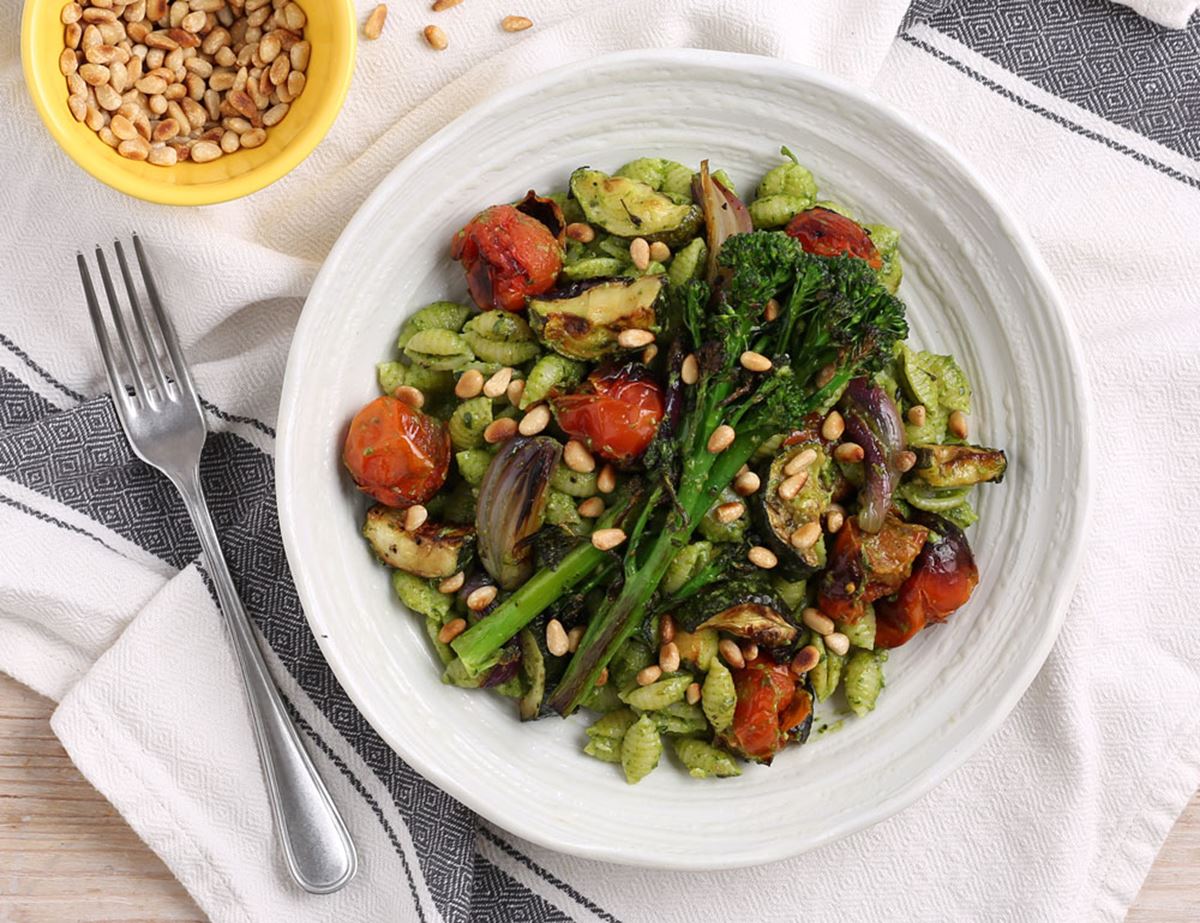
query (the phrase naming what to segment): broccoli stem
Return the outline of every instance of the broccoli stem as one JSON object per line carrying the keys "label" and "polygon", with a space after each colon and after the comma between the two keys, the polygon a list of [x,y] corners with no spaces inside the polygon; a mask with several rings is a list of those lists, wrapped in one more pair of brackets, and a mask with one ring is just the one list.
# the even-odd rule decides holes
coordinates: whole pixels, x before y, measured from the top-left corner
{"label": "broccoli stem", "polygon": [[488,665],[490,659],[497,651],[540,613],[602,564],[609,555],[586,541],[568,553],[555,569],[545,568],[540,570],[499,606],[474,626],[453,640],[450,645],[458,655],[464,667],[473,675]]}
{"label": "broccoli stem", "polygon": [[[732,444],[720,454],[714,455],[705,448],[686,458],[677,497],[683,515],[672,516],[636,570],[628,574],[619,596],[592,620],[560,683],[546,700],[547,706],[566,716],[577,707],[616,652],[639,628],[648,611],[648,605],[675,554],[689,541],[700,520],[712,505],[722,489],[732,481],[741,467],[748,462],[761,442],[773,431],[770,420],[753,420],[742,427]],[[812,409],[820,408],[844,384],[849,373],[840,369],[832,380],[812,395],[809,402]],[[719,423],[723,392],[716,388],[703,426],[698,429],[706,438]]]}
{"label": "broccoli stem", "polygon": [[[676,499],[684,515],[673,515],[657,537],[637,570],[628,576],[618,596],[592,620],[560,683],[547,699],[547,706],[565,716],[575,709],[620,647],[638,629],[646,615],[648,603],[661,582],[673,557],[689,540],[696,527],[723,487],[728,484],[752,455],[760,439],[740,438],[718,456],[705,450],[687,459]],[[717,424],[713,423],[707,428],[710,434]]]}

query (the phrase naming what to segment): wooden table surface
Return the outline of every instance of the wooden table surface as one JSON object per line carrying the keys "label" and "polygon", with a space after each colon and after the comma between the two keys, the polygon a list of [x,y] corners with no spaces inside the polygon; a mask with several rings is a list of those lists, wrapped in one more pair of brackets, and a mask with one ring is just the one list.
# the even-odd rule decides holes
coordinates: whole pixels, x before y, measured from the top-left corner
{"label": "wooden table surface", "polygon": [[[162,863],[76,770],[48,726],[53,704],[0,673],[0,923],[114,923],[118,921],[205,921],[204,916]],[[1200,792],[1182,816],[1162,850],[1127,920],[1131,923],[1192,923],[1200,919]]]}

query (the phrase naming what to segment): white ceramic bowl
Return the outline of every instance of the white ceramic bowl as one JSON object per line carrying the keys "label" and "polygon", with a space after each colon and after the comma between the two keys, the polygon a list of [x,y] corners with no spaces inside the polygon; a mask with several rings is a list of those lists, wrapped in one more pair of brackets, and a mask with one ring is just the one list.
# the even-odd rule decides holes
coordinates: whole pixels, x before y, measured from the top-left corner
{"label": "white ceramic bowl", "polygon": [[[277,453],[278,500],[289,561],[312,629],[335,673],[376,731],[418,771],[495,824],[547,847],[605,860],[682,869],[733,867],[782,858],[848,834],[900,810],[945,777],[993,732],[1031,682],[1055,640],[1075,580],[1088,491],[1084,382],[1076,347],[1046,271],[1022,234],[972,172],[946,148],[871,97],[818,73],[769,59],[698,51],[632,52],[597,60],[584,70],[557,71],[486,100],[419,148],[382,183],[345,230],[313,286],[293,343],[283,394]],[[904,296],[917,343],[957,355],[975,385],[974,438],[1007,448],[1011,466],[1003,485],[979,490],[980,521],[971,535],[983,579],[972,600],[944,626],[924,633],[893,655],[886,668],[888,684],[875,712],[730,780],[698,781],[668,764],[632,787],[615,767],[582,755],[583,719],[519,724],[510,701],[444,686],[419,620],[403,611],[357,532],[365,505],[338,464],[341,438],[354,411],[377,394],[372,365],[387,357],[404,315],[433,299],[466,296],[461,270],[447,258],[452,233],[484,205],[563,186],[571,169],[583,163],[610,170],[638,155],[661,154],[693,165],[706,156],[745,190],[778,160],[779,143],[787,143],[817,175],[823,195],[851,206],[858,214],[903,228]]]}

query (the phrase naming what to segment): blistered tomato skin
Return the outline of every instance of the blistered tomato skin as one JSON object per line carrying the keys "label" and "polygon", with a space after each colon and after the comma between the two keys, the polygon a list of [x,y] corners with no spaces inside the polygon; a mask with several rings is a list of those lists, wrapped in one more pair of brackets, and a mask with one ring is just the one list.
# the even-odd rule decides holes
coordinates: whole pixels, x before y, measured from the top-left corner
{"label": "blistered tomato skin", "polygon": [[861,225],[838,213],[822,207],[816,207],[798,213],[786,227],[786,233],[799,241],[805,251],[814,255],[828,257],[846,254],[866,260],[871,267],[877,271],[882,268],[882,259],[868,233]]}
{"label": "blistered tomato skin", "polygon": [[553,286],[562,267],[562,252],[558,241],[545,224],[509,205],[497,205],[484,210],[454,236],[450,256],[463,264],[471,296],[477,305],[485,310],[495,308],[511,311],[524,309],[526,297],[543,293]]}
{"label": "blistered tomato skin", "polygon": [[732,749],[748,758],[768,763],[778,750],[787,743],[789,730],[804,720],[804,716],[791,709],[797,693],[794,679],[787,665],[776,663],[769,655],[761,654],[756,660],[747,663],[744,668],[732,670],[737,699],[733,723],[726,733],[726,743]]}
{"label": "blistered tomato skin", "polygon": [[451,443],[447,428],[438,420],[393,397],[383,396],[372,401],[360,410],[351,423],[343,450],[343,461],[361,491],[387,506],[404,507],[427,502],[444,484],[449,469]]}
{"label": "blistered tomato skin", "polygon": [[877,622],[876,646],[886,648],[898,647],[909,640],[928,623],[942,621],[968,601],[979,579],[978,569],[966,539],[961,530],[944,521],[930,523],[931,527],[941,530],[940,537],[927,543],[915,561],[911,576],[904,582],[896,596],[879,600],[875,605]]}
{"label": "blistered tomato skin", "polygon": [[631,365],[602,367],[591,374],[578,392],[552,397],[551,402],[558,424],[568,435],[581,441],[596,455],[622,466],[633,464],[646,450],[654,438],[664,413],[664,400],[662,389],[642,366]]}

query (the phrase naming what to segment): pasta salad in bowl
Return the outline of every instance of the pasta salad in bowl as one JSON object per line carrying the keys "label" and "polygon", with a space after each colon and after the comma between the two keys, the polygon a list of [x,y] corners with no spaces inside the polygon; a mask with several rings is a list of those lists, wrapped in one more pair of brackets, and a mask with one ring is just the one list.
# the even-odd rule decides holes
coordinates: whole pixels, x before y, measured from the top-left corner
{"label": "pasta salad in bowl", "polygon": [[361,531],[405,606],[422,619],[447,685],[509,698],[520,721],[588,714],[584,753],[617,766],[630,784],[641,780],[669,754],[693,778],[737,777],[745,761],[764,763],[874,709],[884,688],[889,652],[954,616],[982,578],[965,531],[978,518],[970,500],[975,486],[1002,481],[1008,458],[971,433],[972,383],[952,356],[911,347],[902,289],[901,230],[860,217],[823,193],[800,157],[783,147],[783,158],[743,197],[723,170],[639,156],[610,172],[579,165],[561,189],[531,191],[519,201],[481,206],[447,242],[470,296],[420,306],[399,328],[395,354],[376,367],[381,393],[352,417],[341,452],[347,474],[371,502]]}

